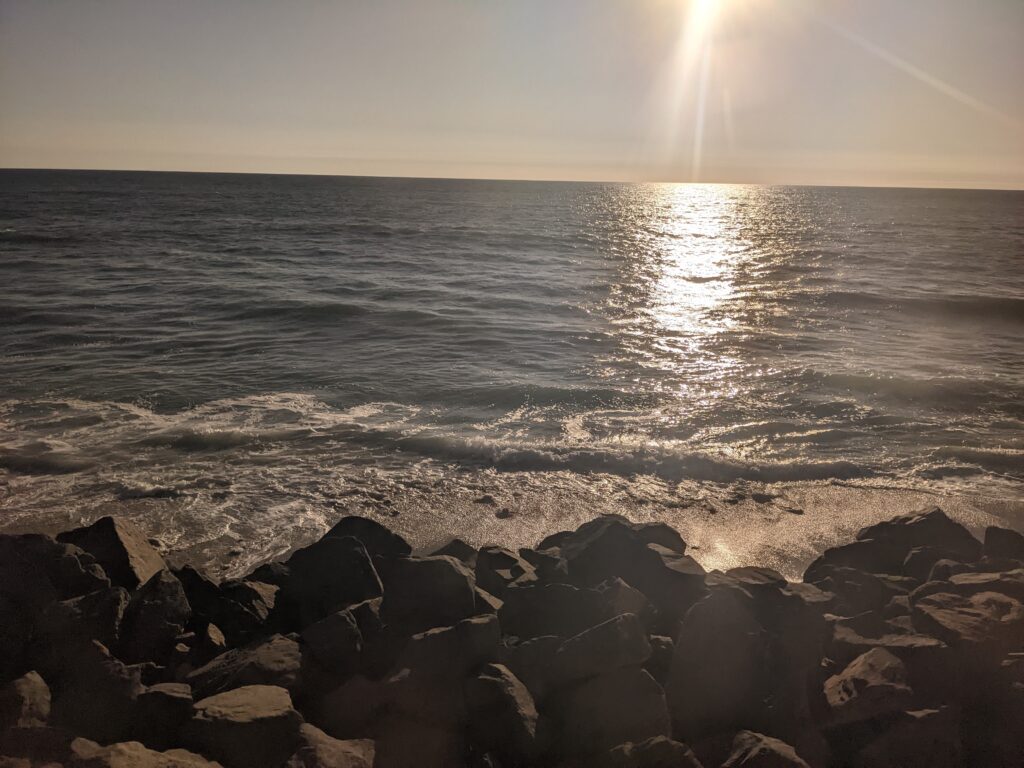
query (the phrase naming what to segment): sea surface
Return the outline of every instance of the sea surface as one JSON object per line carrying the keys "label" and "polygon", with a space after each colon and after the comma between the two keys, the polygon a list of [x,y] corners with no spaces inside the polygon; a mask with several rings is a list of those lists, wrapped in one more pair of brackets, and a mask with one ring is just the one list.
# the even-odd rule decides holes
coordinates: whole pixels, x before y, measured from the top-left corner
{"label": "sea surface", "polygon": [[801,498],[832,499],[828,523],[792,528],[794,539],[841,527],[847,506],[895,498],[958,499],[977,514],[1014,517],[1024,501],[1024,192],[694,185],[557,183],[115,172],[1,171],[0,176],[0,531],[69,526],[112,511],[135,518],[167,549],[232,573],[314,537],[342,514],[353,512],[389,519],[421,546],[454,535],[512,543],[599,511],[623,510],[645,518],[706,521],[696,534],[707,551],[736,552],[755,528],[764,548],[772,521],[814,517]]}

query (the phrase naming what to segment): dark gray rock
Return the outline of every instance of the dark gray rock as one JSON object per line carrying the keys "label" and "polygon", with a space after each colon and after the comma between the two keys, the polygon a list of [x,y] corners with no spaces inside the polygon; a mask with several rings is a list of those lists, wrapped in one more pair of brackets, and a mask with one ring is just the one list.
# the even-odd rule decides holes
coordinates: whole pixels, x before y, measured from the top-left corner
{"label": "dark gray rock", "polygon": [[983,550],[985,557],[1002,558],[1009,558],[1019,561],[1024,561],[1024,534],[1010,529],[991,526],[985,529]]}
{"label": "dark gray rock", "polygon": [[689,747],[664,736],[659,736],[637,743],[630,742],[620,745],[599,761],[598,768],[704,768]]}
{"label": "dark gray rock", "polygon": [[304,644],[323,667],[337,674],[343,674],[357,669],[363,645],[363,638],[354,614],[351,610],[347,609],[331,615],[307,627],[302,633],[302,639]]}
{"label": "dark gray rock", "polygon": [[299,729],[299,746],[284,768],[373,768],[375,755],[375,746],[373,740],[338,740],[307,723],[303,723]]}
{"label": "dark gray rock", "polygon": [[531,765],[538,753],[537,732],[538,714],[531,696],[525,685],[502,665],[490,664],[483,667],[478,674],[468,679],[465,685],[465,695],[472,741],[481,750],[497,755],[504,765]]}
{"label": "dark gray rock", "polygon": [[810,768],[806,762],[798,756],[793,747],[775,738],[747,730],[743,730],[736,735],[733,741],[732,750],[727,760],[723,763],[722,768]]}
{"label": "dark gray rock", "polygon": [[564,584],[552,584],[542,585],[511,586],[504,595],[504,603],[498,613],[504,634],[526,639],[547,635],[555,635],[565,638],[571,637],[611,617],[609,607],[599,592],[589,588],[580,588]]}
{"label": "dark gray rock", "polygon": [[613,618],[566,640],[555,654],[551,679],[557,684],[563,684],[599,675],[621,667],[642,666],[651,656],[651,647],[642,624],[635,614],[627,613]]}
{"label": "dark gray rock", "polygon": [[293,639],[279,635],[274,635],[264,640],[257,641],[241,648],[233,649],[215,658],[205,665],[191,672],[187,677],[187,681],[192,687],[197,698],[204,698],[242,686],[261,685],[277,686],[290,690],[297,690],[301,681],[302,654],[298,643]]}
{"label": "dark gray rock", "polygon": [[175,646],[177,636],[183,632],[191,617],[191,609],[181,583],[167,570],[159,570],[133,594],[124,616],[118,646],[118,656],[129,662],[154,661],[161,664],[166,662]]}
{"label": "dark gray rock", "polygon": [[329,538],[351,537],[361,542],[371,557],[381,557],[392,558],[409,556],[412,551],[411,546],[400,536],[374,520],[358,516],[348,516],[343,518],[330,529],[324,537]]}
{"label": "dark gray rock", "polygon": [[453,538],[448,542],[430,553],[430,556],[450,556],[460,561],[472,569],[476,567],[477,549],[458,538]]}
{"label": "dark gray rock", "polygon": [[943,707],[938,709],[926,709],[902,712],[887,721],[882,732],[873,738],[852,757],[849,764],[854,768],[956,768],[965,765],[960,738],[960,724],[953,707]]}
{"label": "dark gray rock", "polygon": [[408,634],[420,632],[434,627],[449,626],[475,614],[475,580],[473,574],[465,564],[451,557],[399,558],[393,562],[388,578],[381,608],[381,617],[386,624]]}
{"label": "dark gray rock", "polygon": [[101,566],[113,583],[130,591],[150,580],[156,573],[166,568],[162,557],[139,528],[129,521],[105,515],[88,526],[57,534],[57,541],[74,545],[91,554]]}
{"label": "dark gray rock", "polygon": [[510,550],[496,546],[488,546],[480,549],[476,560],[475,575],[477,585],[489,593],[501,598],[508,586],[518,581],[521,585],[536,580],[536,574],[533,566]]}
{"label": "dark gray rock", "polygon": [[247,642],[266,630],[266,624],[276,601],[277,586],[260,582],[244,581],[231,581],[218,585],[194,568],[186,566],[174,572],[181,583],[193,612],[193,626],[198,632],[204,628],[200,624],[215,624],[224,635],[229,645],[234,646]]}
{"label": "dark gray rock", "polygon": [[500,648],[501,661],[525,684],[536,702],[542,701],[547,695],[553,684],[553,673],[555,656],[563,641],[561,637],[553,635],[545,635],[518,642],[508,642]]}
{"label": "dark gray rock", "polygon": [[147,687],[137,696],[132,735],[133,739],[154,750],[167,750],[178,744],[181,730],[192,717],[193,699],[191,688],[187,684],[179,683],[162,683]]}
{"label": "dark gray rock", "polygon": [[919,631],[936,637],[953,647],[998,659],[1007,652],[1019,646],[1024,635],[1024,606],[1020,601],[999,592],[985,591],[965,596],[944,592],[939,592],[912,600],[912,618],[914,625]]}

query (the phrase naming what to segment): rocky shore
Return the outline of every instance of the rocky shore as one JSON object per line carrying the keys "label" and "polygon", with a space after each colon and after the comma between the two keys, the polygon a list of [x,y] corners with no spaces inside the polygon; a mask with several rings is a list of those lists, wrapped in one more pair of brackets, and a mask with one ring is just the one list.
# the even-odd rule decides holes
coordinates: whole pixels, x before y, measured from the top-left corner
{"label": "rocky shore", "polygon": [[995,768],[1024,766],[1024,535],[990,527],[981,542],[937,508],[864,528],[851,543],[825,551],[795,583],[764,567],[705,572],[686,552],[686,544],[673,528],[606,516],[544,539],[534,549],[474,548],[456,539],[430,555],[414,556],[406,541],[371,519],[344,517],[322,539],[240,579],[216,583],[191,567],[171,569],[136,527],[111,517],[60,535],[0,535],[0,766],[299,768],[508,768],[578,766],[629,768],[827,768]]}

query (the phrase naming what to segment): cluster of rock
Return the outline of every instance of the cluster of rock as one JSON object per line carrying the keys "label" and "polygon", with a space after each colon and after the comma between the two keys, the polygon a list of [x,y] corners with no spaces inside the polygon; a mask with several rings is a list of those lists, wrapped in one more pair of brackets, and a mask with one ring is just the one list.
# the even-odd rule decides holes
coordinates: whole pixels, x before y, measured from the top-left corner
{"label": "cluster of rock", "polygon": [[637,524],[609,515],[545,539],[534,549],[474,548],[456,539],[429,556],[415,556],[402,538],[370,519],[347,516],[317,542],[242,579],[215,583],[193,568],[170,569],[137,528],[111,517],[52,538],[41,535],[0,536],[0,766],[291,768],[605,766],[621,768],[794,768],[800,766],[891,767],[1024,766],[1024,535],[990,527],[982,543],[937,509],[867,527],[850,544],[826,551],[796,584],[763,567],[706,572],[689,556],[679,533],[664,524]]}

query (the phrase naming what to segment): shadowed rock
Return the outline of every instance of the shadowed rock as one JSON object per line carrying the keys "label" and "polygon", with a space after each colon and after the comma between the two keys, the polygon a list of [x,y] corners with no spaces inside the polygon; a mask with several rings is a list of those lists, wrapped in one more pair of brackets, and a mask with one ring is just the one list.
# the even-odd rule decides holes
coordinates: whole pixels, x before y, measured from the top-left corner
{"label": "shadowed rock", "polygon": [[32,671],[0,688],[0,730],[8,728],[41,726],[45,725],[50,715],[51,697],[49,688],[41,676],[36,671]]}
{"label": "shadowed rock", "polygon": [[482,751],[495,753],[505,765],[528,765],[535,759],[537,751],[536,735],[538,716],[532,697],[524,685],[504,665],[490,664],[483,667],[478,674],[468,680],[465,686],[465,694],[470,730],[474,742]]}
{"label": "shadowed rock", "polygon": [[130,591],[149,580],[152,576],[166,567],[163,559],[142,531],[131,522],[106,515],[88,526],[61,533],[56,537],[59,542],[72,544],[91,554],[102,567],[112,582]]}
{"label": "shadowed rock", "polygon": [[190,673],[187,678],[197,697],[203,698],[241,686],[264,685],[277,686],[291,690],[298,688],[301,671],[301,651],[297,642],[281,635],[275,635],[265,640],[256,642],[241,648],[230,650]]}
{"label": "shadowed rock", "polygon": [[450,557],[399,558],[392,564],[381,608],[382,619],[388,624],[410,634],[441,626],[448,626],[475,614],[475,580],[473,574],[464,563]]}
{"label": "shadowed rock", "polygon": [[829,720],[833,726],[873,719],[905,709],[912,701],[913,693],[908,685],[906,668],[896,656],[881,648],[874,648],[854,660],[840,673],[831,677],[825,682],[824,693],[830,711]]}
{"label": "shadowed rock", "polygon": [[310,724],[304,723],[299,727],[299,745],[295,753],[289,760],[284,768],[374,768],[375,746],[373,740],[349,740],[345,741],[332,738]]}
{"label": "shadowed rock", "polygon": [[612,750],[597,763],[598,768],[704,768],[689,747],[664,736],[659,736],[637,743],[630,742],[620,745]]}
{"label": "shadowed rock", "polygon": [[731,754],[723,764],[721,768],[810,768],[806,762],[798,756],[793,747],[777,739],[744,729],[734,737]]}
{"label": "shadowed rock", "polygon": [[558,685],[595,676],[621,667],[642,666],[651,655],[651,647],[642,625],[635,614],[627,613],[618,616],[589,629],[563,642],[554,657],[552,678]]}
{"label": "shadowed rock", "polygon": [[1024,561],[1024,535],[1016,531],[995,526],[991,526],[985,529],[983,552],[986,557],[1007,558]]}

